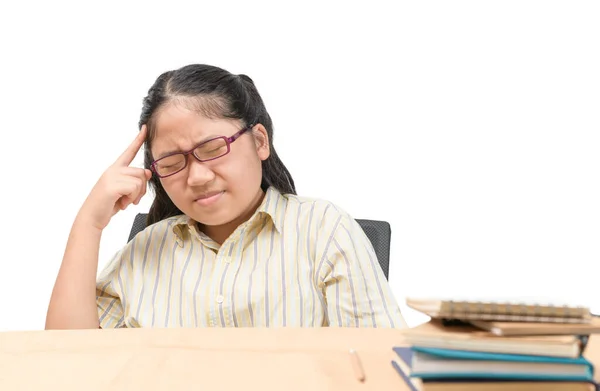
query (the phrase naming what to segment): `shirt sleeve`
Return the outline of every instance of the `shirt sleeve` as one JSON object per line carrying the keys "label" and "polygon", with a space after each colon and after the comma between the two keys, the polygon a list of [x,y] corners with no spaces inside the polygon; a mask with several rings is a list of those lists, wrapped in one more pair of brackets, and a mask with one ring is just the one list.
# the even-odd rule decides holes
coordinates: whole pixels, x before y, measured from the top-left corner
{"label": "shirt sleeve", "polygon": [[96,298],[100,327],[104,329],[125,327],[124,320],[124,312],[121,298],[123,294],[119,278],[122,261],[122,255],[123,251],[119,251],[101,272],[96,281]]}
{"label": "shirt sleeve", "polygon": [[326,246],[320,264],[320,274],[323,285],[330,326],[351,327],[381,327],[402,328],[407,327],[399,308],[379,263],[374,250],[370,241],[358,223],[348,215],[339,215],[332,231],[328,236]]}

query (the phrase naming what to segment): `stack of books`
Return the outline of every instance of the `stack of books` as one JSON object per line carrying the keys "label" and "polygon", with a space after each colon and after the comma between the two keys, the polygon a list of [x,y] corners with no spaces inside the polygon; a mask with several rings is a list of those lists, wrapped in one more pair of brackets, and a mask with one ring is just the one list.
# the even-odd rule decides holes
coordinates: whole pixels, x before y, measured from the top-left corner
{"label": "stack of books", "polygon": [[404,336],[408,346],[393,347],[397,358],[391,363],[413,391],[472,390],[490,391],[501,390],[534,390],[538,391],[595,390],[597,386],[594,382],[594,367],[583,355],[589,336],[594,333],[600,333],[600,321],[592,316],[586,307],[577,307],[489,302],[478,302],[407,299],[407,305],[432,317],[429,322],[404,331]]}

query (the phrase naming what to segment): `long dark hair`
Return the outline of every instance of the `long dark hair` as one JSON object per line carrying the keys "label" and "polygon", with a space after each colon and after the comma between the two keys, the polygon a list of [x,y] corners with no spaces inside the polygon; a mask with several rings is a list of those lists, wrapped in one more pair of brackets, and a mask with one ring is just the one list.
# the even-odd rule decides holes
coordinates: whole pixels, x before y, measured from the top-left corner
{"label": "long dark hair", "polygon": [[[235,75],[223,69],[214,66],[199,64],[193,64],[161,74],[149,90],[147,95],[143,100],[143,106],[139,123],[140,130],[145,123],[148,129],[148,135],[145,142],[144,167],[149,170],[153,160],[151,148],[155,133],[155,114],[167,103],[179,100],[189,105],[193,101],[193,108],[210,118],[236,119],[242,121],[244,126],[260,123],[266,128],[269,140],[270,156],[262,162],[262,179],[261,188],[265,191],[270,185],[282,193],[296,194],[295,184],[289,172],[275,151],[273,144],[273,123],[251,78],[245,75]],[[147,226],[171,216],[183,214],[170,199],[162,186],[158,177],[154,174],[150,180],[150,185],[156,196],[148,212]]]}

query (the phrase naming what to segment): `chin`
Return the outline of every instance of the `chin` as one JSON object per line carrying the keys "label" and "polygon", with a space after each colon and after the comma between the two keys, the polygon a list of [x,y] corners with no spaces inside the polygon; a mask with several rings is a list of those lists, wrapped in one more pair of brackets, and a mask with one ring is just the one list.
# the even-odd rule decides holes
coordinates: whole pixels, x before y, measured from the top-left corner
{"label": "chin", "polygon": [[214,213],[208,214],[204,213],[200,214],[196,213],[189,214],[194,220],[203,225],[208,226],[219,226],[227,224],[234,220],[234,217],[229,216],[224,213]]}

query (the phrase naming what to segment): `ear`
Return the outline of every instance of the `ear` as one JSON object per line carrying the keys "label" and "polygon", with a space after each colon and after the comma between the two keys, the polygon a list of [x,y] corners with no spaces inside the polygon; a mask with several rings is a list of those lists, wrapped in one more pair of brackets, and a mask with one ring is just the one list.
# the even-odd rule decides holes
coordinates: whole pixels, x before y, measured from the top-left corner
{"label": "ear", "polygon": [[253,136],[255,144],[257,154],[262,161],[266,160],[270,156],[269,139],[268,134],[266,129],[263,125],[259,123],[259,124],[255,125],[252,131]]}

